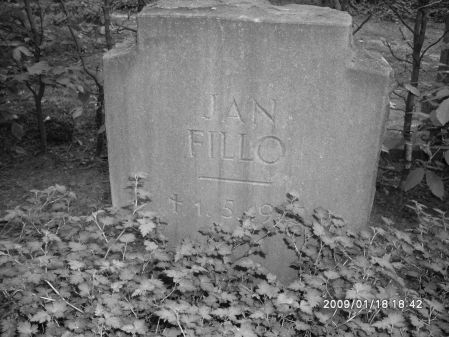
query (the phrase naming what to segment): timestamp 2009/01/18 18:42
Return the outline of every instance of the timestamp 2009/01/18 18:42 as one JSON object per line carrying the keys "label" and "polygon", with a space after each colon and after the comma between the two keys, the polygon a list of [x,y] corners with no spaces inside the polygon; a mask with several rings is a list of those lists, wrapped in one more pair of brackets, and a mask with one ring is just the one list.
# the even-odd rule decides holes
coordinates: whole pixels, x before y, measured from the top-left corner
{"label": "timestamp 2009/01/18 18:42", "polygon": [[414,308],[418,309],[423,308],[423,301],[420,299],[414,299],[410,300],[404,299],[396,299],[372,299],[371,300],[363,299],[328,300],[324,300],[323,308],[332,309],[364,309],[368,310],[375,309],[399,309]]}

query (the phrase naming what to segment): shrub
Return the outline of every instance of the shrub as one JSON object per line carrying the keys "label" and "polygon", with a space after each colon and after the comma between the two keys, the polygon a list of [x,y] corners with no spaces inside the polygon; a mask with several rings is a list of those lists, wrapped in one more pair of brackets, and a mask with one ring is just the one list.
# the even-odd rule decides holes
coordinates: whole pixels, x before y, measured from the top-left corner
{"label": "shrub", "polygon": [[[267,336],[439,336],[449,335],[448,298],[448,234],[444,214],[434,219],[418,203],[414,206],[422,220],[419,228],[409,232],[395,230],[386,218],[386,228],[375,227],[355,234],[345,228],[343,220],[320,208],[308,216],[294,193],[290,193],[274,222],[265,226],[255,222],[251,209],[243,215],[239,225],[230,231],[216,224],[202,234],[206,237],[202,241],[185,240],[173,251],[167,248],[162,225],[155,214],[144,209],[146,194],[141,188],[140,179],[137,175],[134,180],[135,201],[133,205],[124,209],[107,208],[82,217],[71,215],[70,206],[76,196],[59,185],[34,193],[28,204],[9,211],[3,218],[3,236],[15,237],[0,241],[1,317],[2,336],[201,336],[233,336],[244,337]],[[275,235],[284,235],[287,248],[294,250],[297,256],[298,278],[289,285],[282,285],[273,274],[249,258],[258,251],[264,237]],[[247,247],[246,254],[237,258],[232,254],[236,248]]]}

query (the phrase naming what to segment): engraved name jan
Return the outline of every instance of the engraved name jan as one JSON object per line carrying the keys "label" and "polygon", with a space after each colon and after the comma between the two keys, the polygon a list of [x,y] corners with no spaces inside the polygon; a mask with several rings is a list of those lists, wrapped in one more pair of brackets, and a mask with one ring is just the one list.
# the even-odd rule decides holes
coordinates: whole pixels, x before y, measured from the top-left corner
{"label": "engraved name jan", "polygon": [[[285,156],[286,150],[284,142],[278,137],[272,134],[262,135],[254,139],[250,139],[249,134],[242,132],[242,133],[219,130],[205,130],[190,128],[187,129],[188,145],[188,157],[193,158],[206,154],[209,159],[216,159],[225,161],[256,162],[268,165],[274,165],[280,162]],[[268,123],[273,129],[275,128],[276,106],[276,100],[271,99],[268,107],[259,103],[256,99],[252,98],[245,105],[246,109],[242,109],[242,105],[238,104],[235,98],[232,98],[231,102],[223,107],[223,111],[218,111],[216,102],[218,95],[212,94],[210,97],[210,109],[199,117],[206,121],[211,121],[222,116],[220,123],[225,124],[231,120],[241,123],[250,129],[255,127],[260,123]]]}

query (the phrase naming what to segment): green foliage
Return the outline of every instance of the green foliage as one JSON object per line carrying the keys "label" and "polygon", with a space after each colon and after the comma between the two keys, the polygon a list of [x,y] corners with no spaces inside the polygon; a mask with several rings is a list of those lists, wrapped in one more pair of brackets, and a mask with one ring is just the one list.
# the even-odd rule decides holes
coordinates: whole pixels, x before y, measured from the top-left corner
{"label": "green foliage", "polygon": [[[251,210],[243,215],[239,225],[233,229],[225,229],[216,224],[203,233],[205,238],[200,241],[186,239],[173,251],[168,249],[162,226],[155,214],[144,209],[148,195],[142,188],[140,175],[131,181],[136,199],[127,209],[104,209],[83,217],[71,215],[70,209],[76,195],[59,185],[34,193],[28,204],[9,211],[1,220],[5,223],[4,230],[15,231],[14,238],[0,240],[1,329],[3,336],[238,336],[245,337],[268,336],[440,336],[449,334],[448,234],[444,216],[432,219],[418,203],[414,207],[423,221],[417,231],[403,232],[388,226],[384,229],[375,227],[357,234],[348,230],[342,220],[323,209],[316,209],[312,215],[306,215],[294,192],[289,195],[276,220],[266,225],[256,223]],[[284,236],[287,247],[296,253],[298,276],[291,284],[284,286],[269,271],[249,258],[252,254],[257,253],[264,238],[275,234]]]}
{"label": "green foliage", "polygon": [[428,157],[427,161],[417,160],[417,167],[410,171],[402,187],[406,192],[425,180],[426,184],[434,195],[441,199],[445,196],[444,184],[440,172],[444,171],[449,163],[449,86],[439,83],[435,83],[431,89],[421,92],[416,87],[406,84],[405,89],[419,98],[421,110],[414,113],[415,127],[413,141]]}
{"label": "green foliage", "polygon": [[[46,88],[51,87],[63,86],[78,92],[85,92],[84,88],[81,84],[79,75],[81,70],[80,66],[64,64],[54,54],[55,48],[64,45],[63,33],[61,29],[57,29],[58,15],[56,4],[52,1],[42,1],[38,2],[28,0],[21,3],[9,3],[2,4],[0,34],[3,48],[0,75],[1,80],[0,91],[4,94],[0,102],[0,121],[12,121],[10,130],[14,137],[21,139],[24,134],[24,129],[18,121],[17,115],[25,113],[16,107],[23,105],[23,101],[33,100],[35,107],[35,114],[41,137],[42,147],[46,151],[46,133],[43,121],[45,117],[42,107],[42,103]],[[28,95],[23,94],[26,90]]]}

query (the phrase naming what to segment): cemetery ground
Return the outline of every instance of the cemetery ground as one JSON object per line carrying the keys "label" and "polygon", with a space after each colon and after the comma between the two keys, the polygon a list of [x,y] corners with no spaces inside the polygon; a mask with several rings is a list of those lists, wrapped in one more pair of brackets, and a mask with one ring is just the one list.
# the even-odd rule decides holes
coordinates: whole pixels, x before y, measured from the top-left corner
{"label": "cemetery ground", "polygon": [[[96,132],[94,97],[85,103],[83,113],[75,119],[72,138],[63,140],[66,123],[51,123],[80,106],[80,100],[67,90],[55,89],[45,95],[44,110],[50,117],[48,154],[40,154],[39,139],[33,120],[24,120],[25,134],[20,142],[0,134],[0,146],[7,148],[17,144],[16,150],[0,153],[0,336],[162,336],[169,337],[234,336],[238,337],[313,336],[445,336],[449,335],[448,297],[449,291],[447,243],[449,239],[445,217],[433,210],[449,211],[447,195],[440,201],[423,182],[404,194],[397,189],[402,167],[401,156],[394,152],[383,153],[379,165],[376,194],[370,222],[372,229],[358,233],[349,232],[339,219],[321,208],[307,215],[301,205],[302,196],[292,191],[285,199],[273,221],[255,221],[254,212],[245,213],[240,224],[229,231],[217,224],[204,233],[207,239],[202,242],[184,241],[172,250],[159,230],[165,225],[151,212],[142,207],[146,194],[140,187],[138,175],[130,182],[135,199],[128,209],[118,211],[107,207],[111,204],[107,156],[95,157]],[[384,55],[396,72],[396,79],[408,84],[409,76],[382,41],[389,41],[396,55],[403,57],[410,53],[398,30],[399,24],[387,21],[371,21],[354,37],[355,43]],[[260,242],[270,240],[274,234],[282,235],[282,241],[293,253],[294,279],[288,282],[248,258],[258,254]],[[435,49],[425,58],[421,81],[434,79],[439,50]],[[391,111],[387,135],[389,140],[399,139],[403,116],[396,111]],[[436,218],[418,218],[413,209],[413,200],[424,205]],[[433,23],[427,32],[433,40],[439,37],[442,27]],[[102,63],[100,50],[87,60],[92,68]],[[116,42],[134,38],[129,30],[115,36]],[[65,50],[58,56],[69,64],[77,59]],[[448,191],[449,173],[446,167],[441,175]],[[22,108],[28,111],[33,108],[24,95]],[[402,108],[402,102],[392,98],[394,107]],[[133,21],[121,23],[136,29]]]}
{"label": "cemetery ground", "polygon": [[[105,155],[100,159],[94,157],[95,139],[94,102],[90,102],[83,115],[75,120],[75,124],[72,142],[50,143],[49,152],[45,155],[39,154],[38,134],[33,120],[28,122],[24,139],[19,145],[24,149],[25,153],[5,153],[0,156],[0,215],[4,210],[13,208],[26,200],[31,189],[42,189],[55,184],[63,185],[76,193],[78,199],[72,206],[75,213],[86,214],[111,204],[107,160]],[[376,193],[370,221],[370,225],[383,225],[382,217],[390,218],[399,228],[407,228],[416,224],[416,213],[406,205],[413,204],[413,200],[426,206],[431,213],[434,207],[445,212],[449,210],[449,204],[446,199],[441,200],[433,195],[423,182],[405,194],[395,188],[398,184],[402,165],[400,151],[396,150],[390,154],[382,153],[379,165]],[[394,69],[396,78],[407,83],[409,74],[398,60],[394,58],[383,41],[389,41],[396,56],[404,56],[410,52],[399,30],[402,25],[398,22],[371,19],[354,37],[354,42],[369,50],[381,53]],[[61,113],[65,114],[80,104],[75,95],[57,89],[46,95],[44,105],[47,109],[46,113],[50,116],[57,116]],[[421,81],[434,79],[439,52],[439,48],[433,48],[424,59]],[[400,139],[400,134],[396,130],[402,129],[403,111],[390,110],[390,118],[387,124],[386,137],[390,139]],[[442,24],[431,23],[427,33],[429,40],[437,39],[443,28]],[[122,31],[121,35],[116,37],[116,42],[125,37],[128,41],[134,39],[129,31]],[[122,24],[135,28],[135,19],[122,19]],[[442,177],[445,182],[445,190],[449,191],[449,176],[447,170]],[[96,64],[100,63],[101,53],[97,53],[90,61]],[[392,97],[392,102],[399,108],[403,107],[403,102]],[[24,101],[23,108],[32,110],[32,103]],[[353,18],[356,23],[362,22],[364,17]],[[63,52],[62,57],[68,57]]]}

